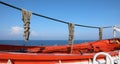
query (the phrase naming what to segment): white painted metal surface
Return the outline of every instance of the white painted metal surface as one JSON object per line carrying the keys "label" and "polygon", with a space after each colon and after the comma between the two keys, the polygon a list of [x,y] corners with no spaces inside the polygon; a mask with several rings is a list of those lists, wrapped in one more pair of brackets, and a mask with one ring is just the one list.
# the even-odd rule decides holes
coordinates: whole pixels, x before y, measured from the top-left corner
{"label": "white painted metal surface", "polygon": [[[96,61],[97,56],[101,55],[105,55],[106,57],[106,61],[107,59],[106,64],[114,64],[114,62],[111,56],[107,53],[103,52],[100,52],[96,54],[95,55],[93,59],[93,64],[97,64],[100,63]],[[109,60],[108,61],[108,59],[109,59]]]}

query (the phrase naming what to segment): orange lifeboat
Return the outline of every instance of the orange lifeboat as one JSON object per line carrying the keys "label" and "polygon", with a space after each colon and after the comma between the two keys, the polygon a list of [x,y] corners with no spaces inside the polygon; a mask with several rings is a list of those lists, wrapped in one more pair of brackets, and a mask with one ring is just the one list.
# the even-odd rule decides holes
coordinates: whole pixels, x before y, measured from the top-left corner
{"label": "orange lifeboat", "polygon": [[[118,38],[113,38],[115,39],[110,39],[100,40],[93,42],[88,42],[80,44],[74,44],[73,46],[72,53],[70,53],[70,46],[67,45],[63,46],[21,46],[5,45],[0,45],[0,64],[9,64],[7,63],[12,64],[88,64],[92,63],[92,61],[94,57],[95,54],[100,52],[104,52],[110,55],[112,59],[116,60],[115,59],[115,57],[118,57],[119,59],[120,53],[119,55],[120,45],[120,39]],[[97,57],[97,60],[102,62],[104,63],[105,61],[105,57],[103,55],[99,55],[101,56]]]}

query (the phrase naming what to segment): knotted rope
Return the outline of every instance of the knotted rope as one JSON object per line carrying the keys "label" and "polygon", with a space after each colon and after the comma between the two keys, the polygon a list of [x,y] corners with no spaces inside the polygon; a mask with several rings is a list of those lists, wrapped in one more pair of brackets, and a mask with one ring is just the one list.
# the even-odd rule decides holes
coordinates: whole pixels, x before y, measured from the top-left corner
{"label": "knotted rope", "polygon": [[72,48],[73,48],[72,44],[73,46],[74,36],[74,24],[73,23],[69,23],[68,25],[69,33],[69,43],[68,44],[70,45],[71,49],[71,54],[72,52]]}
{"label": "knotted rope", "polygon": [[30,28],[30,17],[32,13],[26,10],[22,9],[22,19],[24,23],[24,37],[25,41],[28,41],[29,40]]}

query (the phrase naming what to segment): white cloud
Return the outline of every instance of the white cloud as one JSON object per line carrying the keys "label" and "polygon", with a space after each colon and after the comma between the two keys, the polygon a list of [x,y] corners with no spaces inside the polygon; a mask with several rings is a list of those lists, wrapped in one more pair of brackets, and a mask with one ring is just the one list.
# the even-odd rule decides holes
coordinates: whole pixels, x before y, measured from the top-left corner
{"label": "white cloud", "polygon": [[18,26],[15,26],[11,27],[11,34],[14,35],[19,35],[23,33],[23,28]]}
{"label": "white cloud", "polygon": [[33,31],[31,31],[31,35],[34,36],[39,36],[39,34],[37,32]]}
{"label": "white cloud", "polygon": [[[24,31],[24,28],[23,28],[19,26],[15,26],[11,27],[11,33],[9,34],[14,35],[23,35]],[[35,31],[31,30],[30,33],[31,36],[35,36],[36,37],[40,35],[40,34]]]}

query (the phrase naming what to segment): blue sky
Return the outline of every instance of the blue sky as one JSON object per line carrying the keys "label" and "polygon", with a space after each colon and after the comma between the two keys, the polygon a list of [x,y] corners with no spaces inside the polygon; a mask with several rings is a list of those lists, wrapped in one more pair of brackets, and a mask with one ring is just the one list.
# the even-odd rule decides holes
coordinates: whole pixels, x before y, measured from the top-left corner
{"label": "blue sky", "polygon": [[[32,12],[33,12],[47,16],[73,23],[78,24],[94,26],[101,26],[99,27],[108,26],[113,26],[115,25],[120,26],[120,0],[0,0],[2,1],[13,5],[21,8],[26,9]],[[30,27],[31,27],[30,31],[31,31],[30,39],[33,40],[67,40],[68,38],[68,26],[65,24],[57,22],[43,18],[32,15],[31,20],[30,19],[31,24]],[[5,6],[1,4],[0,5],[0,18],[1,16],[0,25],[0,40],[23,40],[23,23],[21,15],[21,11]],[[85,39],[83,40],[90,39],[98,39],[98,29],[91,28],[75,27],[75,38],[76,40],[81,39],[79,40]],[[113,34],[112,33],[112,28],[108,28],[110,29],[104,29],[103,34],[104,35],[103,38],[112,38]],[[116,36],[120,37],[119,35],[120,35],[119,33],[117,33],[118,35]]]}

